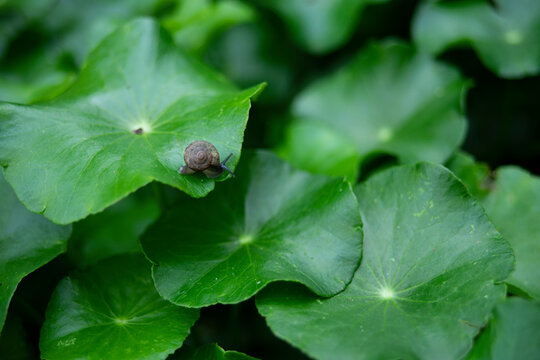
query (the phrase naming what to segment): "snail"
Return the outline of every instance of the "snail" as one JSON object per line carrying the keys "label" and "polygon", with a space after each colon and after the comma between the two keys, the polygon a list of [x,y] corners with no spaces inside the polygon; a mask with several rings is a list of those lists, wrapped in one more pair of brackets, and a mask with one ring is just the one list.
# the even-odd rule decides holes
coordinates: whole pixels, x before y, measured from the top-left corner
{"label": "snail", "polygon": [[231,158],[232,153],[223,161],[220,162],[220,157],[216,148],[209,142],[200,140],[190,143],[184,151],[184,160],[186,165],[183,166],[177,171],[181,174],[192,174],[198,172],[203,172],[207,177],[212,178],[218,177],[225,170],[229,172],[234,178],[234,175],[232,171],[226,167],[225,163]]}

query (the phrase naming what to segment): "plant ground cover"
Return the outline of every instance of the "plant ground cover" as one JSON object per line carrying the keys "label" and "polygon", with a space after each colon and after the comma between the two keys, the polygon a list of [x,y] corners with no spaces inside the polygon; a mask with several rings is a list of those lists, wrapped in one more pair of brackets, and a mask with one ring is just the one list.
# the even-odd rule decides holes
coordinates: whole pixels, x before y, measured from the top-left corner
{"label": "plant ground cover", "polygon": [[142,1],[0,0],[0,359],[7,359],[191,359],[198,360],[301,359],[540,359],[540,47],[540,6],[536,0],[311,0],[146,0]]}

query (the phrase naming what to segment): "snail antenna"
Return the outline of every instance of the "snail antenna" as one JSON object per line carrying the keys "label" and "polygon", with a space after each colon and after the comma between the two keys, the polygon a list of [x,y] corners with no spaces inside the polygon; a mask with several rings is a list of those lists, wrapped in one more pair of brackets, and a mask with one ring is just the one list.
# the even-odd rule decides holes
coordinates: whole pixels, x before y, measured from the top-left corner
{"label": "snail antenna", "polygon": [[231,152],[221,163],[221,167],[229,172],[234,179],[235,175],[225,164],[230,159],[233,154]]}

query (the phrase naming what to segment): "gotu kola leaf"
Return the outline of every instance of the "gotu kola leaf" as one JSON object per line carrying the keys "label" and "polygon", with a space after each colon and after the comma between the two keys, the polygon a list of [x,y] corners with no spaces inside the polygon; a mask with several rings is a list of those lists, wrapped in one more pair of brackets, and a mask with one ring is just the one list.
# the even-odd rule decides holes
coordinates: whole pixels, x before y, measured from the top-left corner
{"label": "gotu kola leaf", "polygon": [[98,262],[84,271],[79,271],[62,280],[53,294],[47,308],[46,319],[41,331],[40,346],[41,356],[45,359],[164,359],[178,348],[188,335],[191,327],[198,317],[198,310],[178,307],[159,297],[153,286],[149,264],[141,255],[119,255]]}
{"label": "gotu kola leaf", "polygon": [[508,284],[525,292],[536,299],[540,299],[540,199],[540,178],[532,175],[524,170],[517,167],[507,166],[498,169],[494,189],[485,200],[484,205],[488,214],[497,228],[510,243],[514,249],[516,260],[516,269],[507,280]]}
{"label": "gotu kola leaf", "polygon": [[163,215],[142,237],[143,251],[153,263],[153,276],[157,290],[166,299],[182,306],[200,307],[218,303],[235,303],[246,300],[272,281],[286,280],[302,282],[318,294],[329,296],[341,291],[350,281],[360,259],[362,238],[361,221],[358,205],[350,186],[343,178],[330,178],[322,175],[316,176],[294,169],[270,152],[248,152],[243,157],[235,179],[226,183],[203,200],[188,199]]}
{"label": "gotu kola leaf", "polygon": [[205,140],[211,142],[223,156],[233,154],[227,165],[233,168],[240,155],[241,144],[250,106],[250,98],[261,90],[261,86],[240,92],[225,79],[174,46],[169,36],[153,20],[137,19],[120,28],[104,40],[90,55],[77,81],[67,92],[47,103],[28,106],[0,103],[0,164],[5,167],[5,175],[26,207],[35,212],[40,212],[57,223],[69,223],[101,210],[154,179],[176,187],[195,197],[203,196],[213,189],[215,181],[202,176],[186,176],[178,174],[178,168],[184,163],[183,150],[194,140]]}
{"label": "gotu kola leaf", "polygon": [[466,360],[508,360],[537,359],[540,353],[540,302],[536,301],[531,301],[516,297],[511,297],[498,304],[495,308],[493,317],[487,327],[476,341],[473,349]]}
{"label": "gotu kola leaf", "polygon": [[356,189],[364,226],[364,252],[362,262],[351,283],[343,292],[329,299],[321,299],[297,285],[268,288],[258,295],[257,306],[276,335],[285,339],[317,359],[455,359],[465,355],[471,346],[473,337],[488,317],[494,304],[506,295],[505,285],[496,283],[504,280],[513,268],[513,257],[511,248],[490,223],[482,208],[469,194],[461,182],[447,170],[436,164],[421,163],[393,168],[376,174]]}
{"label": "gotu kola leaf", "polygon": [[40,215],[29,212],[18,200],[15,194],[9,185],[4,179],[0,170],[0,333],[4,322],[10,300],[18,284],[23,277],[45,264],[66,250],[66,243],[71,230],[71,226],[59,226],[51,222]]}
{"label": "gotu kola leaf", "polygon": [[294,165],[309,171],[334,175],[344,175],[355,179],[361,159],[373,153],[385,153],[397,156],[401,162],[412,162],[422,160],[444,162],[462,141],[467,123],[461,113],[460,101],[468,84],[455,69],[435,61],[426,54],[418,53],[411,47],[402,43],[386,42],[371,44],[346,66],[337,72],[311,85],[294,100],[291,111],[293,121],[287,131],[285,141],[277,151]]}
{"label": "gotu kola leaf", "polygon": [[304,0],[290,0],[286,1],[278,0],[257,0],[258,3],[273,10],[282,17],[293,36],[299,43],[309,51],[313,53],[325,53],[333,50],[337,48],[347,41],[353,32],[357,20],[363,8],[369,4],[383,3],[389,0],[312,0],[308,1]]}
{"label": "gotu kola leaf", "polygon": [[462,0],[441,2],[429,1],[421,6],[416,15],[413,24],[413,37],[420,48],[434,54],[438,54],[457,45],[466,44],[472,46],[487,67],[500,76],[507,78],[514,78],[535,75],[540,73],[540,2],[536,0],[493,0],[494,4],[487,0]]}

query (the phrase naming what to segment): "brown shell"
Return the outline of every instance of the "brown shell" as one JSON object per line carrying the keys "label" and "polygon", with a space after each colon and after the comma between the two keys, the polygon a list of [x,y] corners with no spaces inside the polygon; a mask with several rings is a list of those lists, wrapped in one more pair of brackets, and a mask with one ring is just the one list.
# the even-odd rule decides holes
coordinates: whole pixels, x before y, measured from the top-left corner
{"label": "brown shell", "polygon": [[216,148],[210,143],[206,141],[195,141],[188,145],[184,153],[184,159],[187,167],[195,171],[202,171],[207,169],[212,166],[216,167],[220,167],[220,157],[218,152]]}

